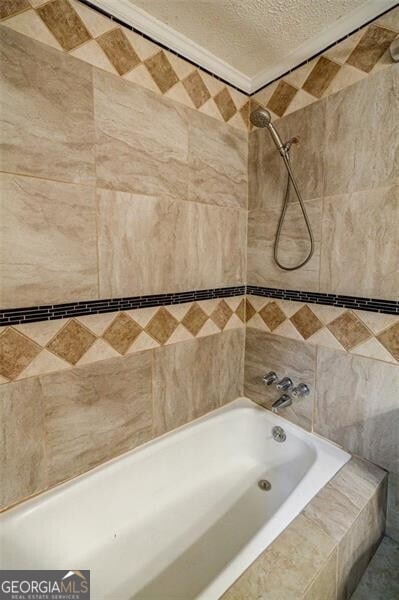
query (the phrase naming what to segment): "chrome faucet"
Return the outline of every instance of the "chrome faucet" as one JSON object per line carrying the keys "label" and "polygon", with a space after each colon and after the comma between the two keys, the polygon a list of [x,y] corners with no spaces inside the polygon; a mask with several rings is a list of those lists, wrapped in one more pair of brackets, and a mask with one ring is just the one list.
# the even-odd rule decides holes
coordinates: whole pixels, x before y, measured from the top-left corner
{"label": "chrome faucet", "polygon": [[310,390],[308,386],[304,383],[299,383],[296,387],[292,389],[291,394],[296,398],[301,398],[310,394]]}
{"label": "chrome faucet", "polygon": [[278,378],[277,374],[273,371],[270,371],[263,376],[262,380],[264,384],[269,386],[270,385],[276,382]]}
{"label": "chrome faucet", "polygon": [[276,383],[276,388],[279,390],[286,391],[290,389],[293,385],[293,381],[288,377],[283,377],[280,381]]}
{"label": "chrome faucet", "polygon": [[292,400],[290,396],[288,394],[284,393],[283,395],[272,404],[272,412],[277,413],[279,408],[285,408],[291,405],[292,405]]}

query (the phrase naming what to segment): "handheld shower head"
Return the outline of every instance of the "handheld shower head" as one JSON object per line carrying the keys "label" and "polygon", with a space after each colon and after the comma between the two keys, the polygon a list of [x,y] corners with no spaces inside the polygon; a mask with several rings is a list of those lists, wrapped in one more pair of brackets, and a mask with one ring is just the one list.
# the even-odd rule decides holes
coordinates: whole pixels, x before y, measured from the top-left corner
{"label": "handheld shower head", "polygon": [[287,153],[284,145],[277,131],[271,122],[271,117],[270,112],[263,108],[258,108],[250,113],[250,120],[253,125],[260,128],[264,128],[267,127],[276,146],[282,156],[286,156]]}
{"label": "handheld shower head", "polygon": [[263,108],[258,108],[250,113],[250,120],[253,125],[260,128],[268,127],[271,122],[271,117],[270,112]]}

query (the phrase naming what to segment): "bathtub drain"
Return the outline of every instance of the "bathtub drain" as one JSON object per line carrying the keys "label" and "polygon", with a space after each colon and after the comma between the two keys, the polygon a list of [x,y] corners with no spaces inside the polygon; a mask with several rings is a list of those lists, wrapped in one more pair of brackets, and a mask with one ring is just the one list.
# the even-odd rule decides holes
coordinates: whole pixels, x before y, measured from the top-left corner
{"label": "bathtub drain", "polygon": [[268,480],[264,479],[262,479],[258,481],[258,485],[260,489],[264,491],[268,491],[271,490],[271,484]]}

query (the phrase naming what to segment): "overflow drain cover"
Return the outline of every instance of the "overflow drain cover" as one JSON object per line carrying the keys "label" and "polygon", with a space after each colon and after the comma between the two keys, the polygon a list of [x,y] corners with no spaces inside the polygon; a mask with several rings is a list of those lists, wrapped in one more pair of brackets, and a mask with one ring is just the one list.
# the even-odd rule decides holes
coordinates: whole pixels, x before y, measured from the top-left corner
{"label": "overflow drain cover", "polygon": [[260,489],[264,491],[268,491],[271,490],[271,484],[268,480],[264,479],[262,479],[258,481],[258,485]]}

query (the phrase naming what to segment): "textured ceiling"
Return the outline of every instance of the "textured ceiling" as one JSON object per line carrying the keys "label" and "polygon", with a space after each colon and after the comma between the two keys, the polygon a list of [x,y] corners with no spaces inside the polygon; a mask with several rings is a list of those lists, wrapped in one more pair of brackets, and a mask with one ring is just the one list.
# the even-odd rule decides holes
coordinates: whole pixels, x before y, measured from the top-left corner
{"label": "textured ceiling", "polygon": [[284,58],[295,52],[297,48],[329,28],[338,20],[366,3],[366,0],[129,0],[135,5],[192,40],[249,77],[254,77],[260,72],[280,64]]}

